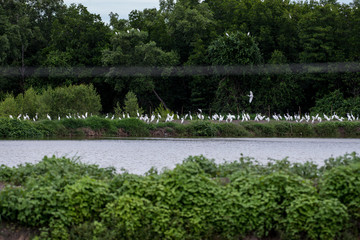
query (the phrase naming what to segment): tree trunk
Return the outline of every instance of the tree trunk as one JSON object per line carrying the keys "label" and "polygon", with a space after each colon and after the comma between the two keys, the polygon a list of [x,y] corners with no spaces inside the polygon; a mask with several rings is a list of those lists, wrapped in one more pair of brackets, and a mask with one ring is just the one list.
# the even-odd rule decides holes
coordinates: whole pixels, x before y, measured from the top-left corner
{"label": "tree trunk", "polygon": [[169,110],[166,105],[165,103],[160,97],[155,90],[154,88],[153,91],[156,96],[163,105],[167,111],[168,110]]}

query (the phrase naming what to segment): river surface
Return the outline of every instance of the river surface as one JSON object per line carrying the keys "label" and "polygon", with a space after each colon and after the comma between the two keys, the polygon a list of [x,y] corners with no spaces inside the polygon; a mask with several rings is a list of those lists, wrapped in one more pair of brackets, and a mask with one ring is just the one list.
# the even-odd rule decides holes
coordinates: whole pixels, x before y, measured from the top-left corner
{"label": "river surface", "polygon": [[314,139],[304,138],[300,139],[292,138],[198,138],[186,139],[182,138],[168,139],[113,139],[91,140],[0,140],[0,165],[15,166],[26,162],[35,163],[41,160],[45,155],[50,156],[54,155],[58,157],[65,156],[70,158],[75,157],[80,157],[81,162],[96,164],[102,167],[114,166],[119,172],[122,168],[127,170],[131,173],[143,174],[152,167],[156,167],[160,170],[165,167],[172,168],[190,155],[203,155],[209,158],[215,159],[217,163],[238,160],[242,155],[252,157],[265,164],[270,159],[282,159],[286,157],[292,162],[301,162],[312,161],[318,165],[322,165],[325,159],[342,155],[356,151],[360,153],[360,139]]}

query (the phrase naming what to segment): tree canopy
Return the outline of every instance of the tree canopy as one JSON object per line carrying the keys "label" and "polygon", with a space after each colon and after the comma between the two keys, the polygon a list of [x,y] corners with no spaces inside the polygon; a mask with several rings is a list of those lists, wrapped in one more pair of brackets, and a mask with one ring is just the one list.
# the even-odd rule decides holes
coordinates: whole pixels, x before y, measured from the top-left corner
{"label": "tree canopy", "polygon": [[[323,109],[324,102],[335,93],[342,96],[342,104],[356,102],[360,93],[360,76],[359,72],[360,48],[360,2],[356,0],[349,4],[340,3],[335,0],[307,1],[271,0],[159,0],[160,9],[132,10],[127,19],[121,19],[117,13],[110,12],[110,23],[104,23],[98,14],[90,13],[83,4],[65,5],[62,0],[37,1],[33,0],[0,0],[0,101],[10,94],[14,96],[25,93],[29,88],[40,94],[50,88],[84,84],[92,85],[100,96],[103,112],[113,112],[116,106],[123,107],[126,94],[130,91],[135,93],[144,112],[149,113],[161,104],[175,112],[183,113],[201,108],[210,111],[238,113],[243,110],[254,112],[296,112],[301,108],[303,112],[313,109]],[[238,71],[238,75],[231,72],[231,67],[250,69],[251,73]],[[197,67],[211,67],[213,69],[201,74],[196,71]],[[250,104],[248,100],[249,91],[254,92],[254,101]],[[58,76],[58,69],[68,74]],[[186,73],[183,69],[190,69],[193,74]],[[132,74],[128,74],[130,68],[136,69]]]}

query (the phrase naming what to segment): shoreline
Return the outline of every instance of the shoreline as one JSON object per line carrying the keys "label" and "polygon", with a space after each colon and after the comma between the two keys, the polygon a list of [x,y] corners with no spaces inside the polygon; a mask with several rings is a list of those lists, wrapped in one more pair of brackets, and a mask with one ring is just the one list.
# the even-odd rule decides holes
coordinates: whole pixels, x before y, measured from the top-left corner
{"label": "shoreline", "polygon": [[261,137],[268,138],[287,138],[360,138],[360,121],[346,121],[342,122],[334,121],[315,123],[302,123],[283,121],[258,122],[254,121],[243,122],[239,121],[234,121],[231,123],[217,122],[206,120],[199,120],[189,121],[182,124],[175,121],[171,122],[146,123],[138,119],[133,118],[118,120],[105,119],[100,117],[93,117],[85,119],[41,120],[35,122],[12,119],[0,118],[0,139],[34,139],[57,138],[92,138],[115,137],[125,138],[138,137],[167,138],[215,137],[228,138],[257,138]]}

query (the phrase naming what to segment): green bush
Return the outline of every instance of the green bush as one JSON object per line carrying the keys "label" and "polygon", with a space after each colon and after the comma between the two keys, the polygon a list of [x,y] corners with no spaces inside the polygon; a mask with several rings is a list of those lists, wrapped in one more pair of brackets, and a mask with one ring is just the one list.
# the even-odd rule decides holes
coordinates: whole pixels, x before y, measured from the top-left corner
{"label": "green bush", "polygon": [[296,137],[310,137],[314,136],[314,130],[312,125],[311,124],[303,123],[290,123],[291,132],[291,136]]}
{"label": "green bush", "polygon": [[221,123],[217,124],[214,124],[218,132],[218,136],[225,137],[245,137],[249,136],[249,134],[245,129],[243,126],[235,124],[229,123]]}
{"label": "green bush", "polygon": [[6,95],[4,100],[1,102],[0,103],[0,117],[9,117],[9,115],[12,115],[13,117],[17,117],[22,111],[20,104],[16,101],[13,95],[9,94],[7,95]]}
{"label": "green bush", "polygon": [[0,116],[7,117],[12,114],[15,118],[20,114],[28,114],[31,119],[35,117],[38,113],[38,117],[46,118],[48,113],[52,119],[56,119],[60,116],[61,117],[71,114],[81,114],[89,113],[98,114],[101,109],[100,97],[92,85],[81,85],[72,85],[65,87],[59,87],[54,89],[50,88],[39,94],[33,89],[29,88],[24,94],[20,94],[15,98],[11,95],[7,95],[5,99],[0,104]]}
{"label": "green bush", "polygon": [[261,237],[271,235],[277,232],[283,232],[285,227],[283,224],[284,218],[284,212],[294,199],[303,194],[310,196],[316,194],[316,189],[312,186],[311,182],[295,175],[284,173],[281,171],[262,176],[251,174],[245,174],[240,172],[237,177],[233,177],[230,186],[237,190],[247,204],[251,204],[251,213],[255,216],[251,221],[252,225],[251,230]]}
{"label": "green bush", "polygon": [[254,122],[245,122],[240,124],[254,136],[257,137],[271,137],[275,136],[275,130],[274,126],[270,124],[266,124]]}
{"label": "green bush", "polygon": [[149,128],[148,124],[144,123],[144,122],[138,119],[132,118],[126,118],[128,119],[116,120],[115,126],[118,128],[121,128],[125,130],[131,137],[145,137],[149,136]]}
{"label": "green bush", "polygon": [[340,90],[336,90],[327,95],[322,98],[317,100],[315,106],[309,110],[314,113],[321,113],[321,112],[329,115],[333,114],[335,112],[340,116],[346,116],[347,113],[353,113],[355,116],[360,114],[360,98],[358,97],[349,98],[345,99],[343,94]]}
{"label": "green bush", "polygon": [[187,125],[186,126],[188,133],[191,136],[197,136],[212,137],[217,135],[217,130],[214,124],[209,121],[194,121]]}
{"label": "green bush", "polygon": [[360,163],[360,157],[356,152],[352,152],[354,153],[348,154],[348,153],[342,156],[336,157],[331,157],[327,159],[324,161],[324,165],[319,169],[322,173],[335,167],[353,164],[358,163]]}
{"label": "green bush", "polygon": [[40,120],[33,123],[34,127],[41,132],[43,136],[67,136],[69,133],[69,129],[64,126],[61,122],[57,121]]}
{"label": "green bush", "polygon": [[184,163],[191,162],[197,163],[204,172],[204,173],[208,174],[213,177],[215,177],[218,171],[217,168],[217,166],[214,159],[208,159],[202,155],[198,156],[190,156],[182,162]]}
{"label": "green bush", "polygon": [[320,137],[338,137],[339,135],[338,131],[337,124],[336,122],[320,122],[322,123],[315,124],[313,127],[316,134]]}
{"label": "green bush", "polygon": [[26,90],[23,96],[22,109],[22,113],[28,114],[28,116],[32,119],[35,117],[38,112],[40,108],[40,95],[32,88],[28,88],[30,89]]}
{"label": "green bush", "polygon": [[350,217],[360,222],[360,162],[344,166],[340,166],[334,167],[329,170],[325,172],[320,180],[320,194],[325,197],[336,198],[348,208],[348,212]]}
{"label": "green bush", "polygon": [[42,136],[42,132],[36,128],[33,124],[27,121],[22,121],[15,119],[4,118],[0,118],[0,137],[12,138],[25,137],[33,138],[34,137],[40,137]]}
{"label": "green bush", "polygon": [[66,128],[72,129],[76,129],[81,127],[85,127],[85,121],[83,119],[69,118],[64,118],[66,119],[62,119],[61,122]]}
{"label": "green bush", "polygon": [[74,224],[81,223],[87,220],[92,220],[97,219],[99,215],[107,203],[111,201],[113,198],[109,190],[109,185],[105,182],[101,181],[97,181],[87,176],[86,176],[73,183],[75,184],[67,185],[64,189],[64,200],[66,203],[66,211],[67,217],[72,220],[68,223]]}
{"label": "green bush", "polygon": [[311,239],[318,240],[325,239],[323,240],[334,239],[340,235],[341,231],[345,229],[348,219],[347,208],[336,199],[321,199],[316,196],[301,195],[294,200],[286,210],[287,216],[285,221],[287,237],[293,239]]}
{"label": "green bush", "polygon": [[0,221],[16,223],[39,228],[39,235],[36,239],[245,239],[251,237],[289,239],[354,239],[358,236],[360,181],[360,158],[354,153],[340,158],[327,160],[324,167],[318,169],[314,163],[296,164],[284,159],[263,165],[248,157],[241,157],[239,161],[216,164],[214,160],[201,156],[191,156],[171,170],[167,169],[160,172],[153,168],[144,175],[137,175],[126,172],[116,173],[114,168],[100,168],[96,165],[83,164],[77,160],[65,158],[46,157],[37,164],[26,164],[11,168],[3,165],[0,168],[0,182],[7,184],[0,192]]}
{"label": "green bush", "polygon": [[41,112],[43,118],[48,112],[52,118],[55,119],[59,116],[64,117],[69,114],[77,114],[82,115],[87,112],[89,113],[98,114],[101,109],[100,97],[92,85],[71,85],[67,87],[59,87],[54,89],[50,89],[46,90],[40,98],[45,105]]}
{"label": "green bush", "polygon": [[138,105],[138,101],[136,95],[131,91],[130,91],[126,94],[124,104],[124,111],[130,115],[132,117],[137,117],[137,113],[139,113],[139,115],[142,115],[143,111]]}
{"label": "green bush", "polygon": [[116,132],[116,127],[114,121],[96,116],[93,116],[86,119],[85,120],[85,126],[89,127],[94,130],[99,130],[103,129],[108,131],[109,132]]}
{"label": "green bush", "polygon": [[113,202],[108,204],[102,213],[101,212],[102,224],[107,227],[103,231],[99,231],[100,235],[104,235],[104,231],[108,232],[109,231],[113,232],[113,239],[151,239],[151,221],[153,217],[153,208],[152,204],[149,200],[132,196],[124,195],[119,197]]}

